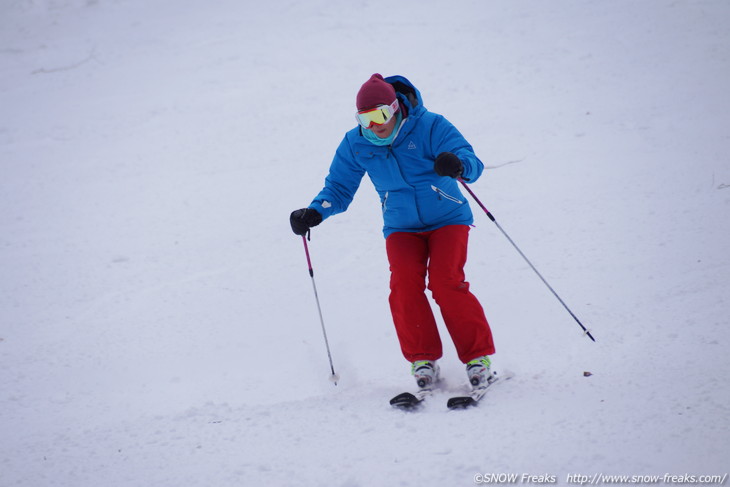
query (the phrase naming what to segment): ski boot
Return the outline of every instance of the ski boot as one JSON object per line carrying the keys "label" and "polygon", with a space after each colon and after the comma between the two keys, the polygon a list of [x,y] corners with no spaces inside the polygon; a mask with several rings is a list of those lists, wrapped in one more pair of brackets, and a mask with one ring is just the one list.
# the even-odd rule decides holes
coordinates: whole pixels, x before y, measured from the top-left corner
{"label": "ski boot", "polygon": [[491,359],[487,356],[483,356],[470,361],[466,365],[466,369],[469,381],[474,388],[488,387],[495,379],[494,374],[492,373],[490,368],[491,364]]}
{"label": "ski boot", "polygon": [[412,363],[411,371],[415,379],[417,384],[420,389],[431,389],[439,379],[439,366],[435,361],[421,360]]}

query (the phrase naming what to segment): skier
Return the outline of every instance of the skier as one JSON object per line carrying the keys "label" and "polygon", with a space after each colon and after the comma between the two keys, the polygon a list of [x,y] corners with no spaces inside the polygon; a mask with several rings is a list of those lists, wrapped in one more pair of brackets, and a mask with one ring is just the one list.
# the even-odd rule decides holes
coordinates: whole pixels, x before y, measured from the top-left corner
{"label": "skier", "polygon": [[347,132],[336,152],[323,188],[308,207],[293,211],[290,216],[292,231],[301,237],[328,217],[345,211],[351,202],[365,173],[370,177],[380,197],[384,222],[383,232],[391,271],[389,304],[403,355],[411,364],[411,371],[420,389],[430,389],[439,379],[438,359],[442,358],[442,343],[425,290],[428,276],[428,288],[438,306],[461,361],[465,364],[470,383],[475,387],[485,386],[490,375],[491,356],[495,351],[491,330],[479,301],[471,292],[463,270],[467,257],[468,235],[473,218],[470,208],[457,183],[457,178],[470,182],[476,181],[483,172],[483,165],[461,133],[443,116],[430,112],[424,107],[420,92],[403,76],[384,77],[376,72],[362,85],[356,97],[358,127]]}

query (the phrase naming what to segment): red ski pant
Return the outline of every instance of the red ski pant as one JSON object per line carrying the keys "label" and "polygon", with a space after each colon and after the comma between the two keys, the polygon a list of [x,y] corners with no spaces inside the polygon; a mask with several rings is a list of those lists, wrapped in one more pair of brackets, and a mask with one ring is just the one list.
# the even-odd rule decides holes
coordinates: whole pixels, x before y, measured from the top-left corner
{"label": "red ski pant", "polygon": [[408,361],[427,360],[438,360],[442,355],[442,344],[430,303],[425,293],[427,276],[429,289],[440,310],[447,329],[455,346],[459,359],[464,363],[481,356],[494,354],[495,350],[491,331],[482,307],[477,299],[470,291],[463,269],[466,262],[469,227],[465,225],[450,225],[432,231],[415,233],[397,232],[389,235],[386,240],[386,248],[391,272],[389,301],[397,334],[403,354]]}

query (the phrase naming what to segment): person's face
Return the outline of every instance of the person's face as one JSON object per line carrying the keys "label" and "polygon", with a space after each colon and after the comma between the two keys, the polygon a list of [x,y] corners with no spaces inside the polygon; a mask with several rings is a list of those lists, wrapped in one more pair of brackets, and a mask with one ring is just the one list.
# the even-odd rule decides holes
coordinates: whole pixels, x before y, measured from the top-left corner
{"label": "person's face", "polygon": [[395,127],[395,123],[398,117],[394,116],[388,121],[384,124],[380,125],[373,125],[370,130],[378,137],[382,139],[389,137],[392,133]]}

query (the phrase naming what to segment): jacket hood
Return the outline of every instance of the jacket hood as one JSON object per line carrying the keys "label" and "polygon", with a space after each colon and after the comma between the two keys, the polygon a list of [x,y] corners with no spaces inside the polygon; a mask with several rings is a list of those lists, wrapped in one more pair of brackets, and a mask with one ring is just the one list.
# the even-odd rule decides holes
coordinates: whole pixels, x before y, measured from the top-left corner
{"label": "jacket hood", "polygon": [[408,113],[414,113],[419,107],[423,108],[423,101],[419,90],[406,78],[399,75],[385,77],[385,81],[392,84],[400,100],[405,100]]}

